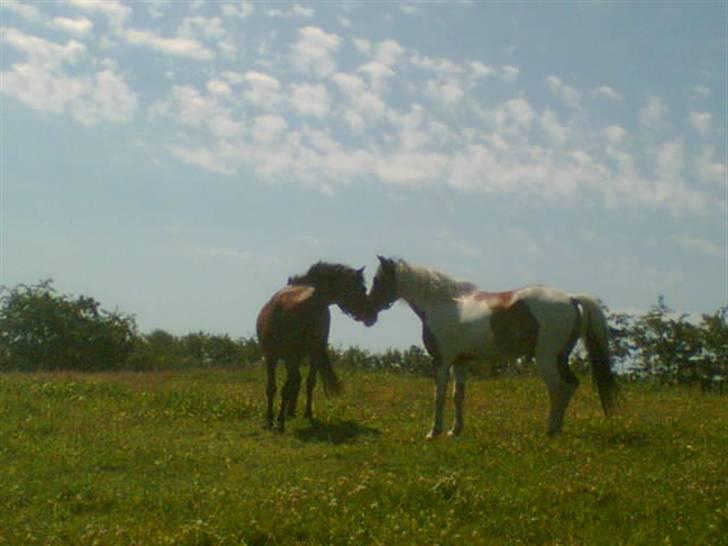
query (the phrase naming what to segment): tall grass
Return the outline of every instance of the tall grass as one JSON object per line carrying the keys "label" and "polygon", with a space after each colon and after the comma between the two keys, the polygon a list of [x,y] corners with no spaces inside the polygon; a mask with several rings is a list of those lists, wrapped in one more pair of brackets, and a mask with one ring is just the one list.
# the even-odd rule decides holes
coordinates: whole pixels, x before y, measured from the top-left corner
{"label": "tall grass", "polygon": [[585,386],[577,393],[567,416],[564,434],[553,440],[545,436],[546,392],[538,379],[526,377],[470,381],[466,403],[466,428],[463,438],[424,442],[430,419],[432,384],[427,378],[341,370],[345,394],[328,400],[318,390],[314,408],[318,421],[294,420],[285,435],[263,431],[263,370],[169,373],[65,374],[1,375],[0,384],[0,544],[147,545],[304,545],[607,544],[727,544],[728,531],[728,408],[724,399],[687,390],[626,386],[625,403],[616,418],[603,418],[596,394]]}

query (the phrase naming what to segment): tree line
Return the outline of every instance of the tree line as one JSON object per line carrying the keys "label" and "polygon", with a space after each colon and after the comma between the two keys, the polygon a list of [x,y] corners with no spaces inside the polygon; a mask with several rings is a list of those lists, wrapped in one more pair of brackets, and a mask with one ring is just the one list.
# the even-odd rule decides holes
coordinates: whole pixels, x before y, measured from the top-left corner
{"label": "tree line", "polygon": [[[19,285],[12,288],[0,287],[0,371],[46,371],[75,370],[88,371],[127,370],[149,371],[210,367],[234,367],[253,364],[262,358],[255,338],[237,338],[200,332],[177,336],[162,330],[141,334],[132,315],[104,309],[99,302],[88,296],[59,295],[49,279],[33,285]],[[611,334],[610,343],[617,370],[630,378],[701,385],[706,388],[722,385],[728,377],[728,304],[711,314],[702,314],[699,320],[672,311],[661,296],[656,304],[642,315],[607,312]],[[375,353],[355,347],[331,349],[332,359],[350,367],[398,372],[431,373],[431,359],[422,348],[413,346],[403,351],[394,349]],[[502,362],[483,368],[482,373],[493,375],[520,369],[523,364]],[[577,352],[574,359],[576,368],[584,371],[588,364],[582,353]]]}

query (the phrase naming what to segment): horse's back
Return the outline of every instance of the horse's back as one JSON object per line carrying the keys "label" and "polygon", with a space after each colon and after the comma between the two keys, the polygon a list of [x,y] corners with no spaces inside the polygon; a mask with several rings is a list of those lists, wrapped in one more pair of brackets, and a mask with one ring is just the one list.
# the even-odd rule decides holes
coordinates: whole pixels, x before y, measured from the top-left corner
{"label": "horse's back", "polygon": [[319,301],[313,287],[302,285],[287,286],[275,293],[267,303],[262,307],[257,319],[256,328],[259,341],[264,352],[268,353],[275,352],[280,354],[307,350],[311,344],[321,340],[325,343],[328,336],[330,317],[328,306]]}
{"label": "horse's back", "polygon": [[[574,308],[569,294],[556,288],[540,285],[532,285],[512,290],[499,292],[475,291],[458,300],[457,310],[458,320],[447,329],[448,336],[454,338],[459,335],[458,345],[468,353],[480,354],[486,356],[494,353],[506,356],[533,356],[540,334],[556,329],[561,329],[562,321],[573,316]],[[437,329],[444,333],[446,329],[441,326]]]}

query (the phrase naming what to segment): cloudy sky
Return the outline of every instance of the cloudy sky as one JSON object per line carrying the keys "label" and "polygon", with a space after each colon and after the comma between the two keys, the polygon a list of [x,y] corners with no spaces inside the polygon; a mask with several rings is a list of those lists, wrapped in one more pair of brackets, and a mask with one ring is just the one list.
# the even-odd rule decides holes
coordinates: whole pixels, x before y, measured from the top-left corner
{"label": "cloudy sky", "polygon": [[[135,315],[143,332],[161,328],[180,334],[197,330],[251,336],[258,309],[289,277],[321,259],[367,267],[370,281],[380,253],[435,267],[494,291],[539,282],[598,295],[614,310],[646,310],[662,293],[671,307],[687,313],[711,312],[728,302],[728,200],[726,126],[728,16],[726,2],[359,2],[138,1],[100,0],[0,1],[0,283],[10,286],[52,277],[60,292],[95,296],[104,306]],[[369,330],[335,312],[332,341],[375,349],[419,343],[418,320],[402,304],[381,316],[378,325]]]}

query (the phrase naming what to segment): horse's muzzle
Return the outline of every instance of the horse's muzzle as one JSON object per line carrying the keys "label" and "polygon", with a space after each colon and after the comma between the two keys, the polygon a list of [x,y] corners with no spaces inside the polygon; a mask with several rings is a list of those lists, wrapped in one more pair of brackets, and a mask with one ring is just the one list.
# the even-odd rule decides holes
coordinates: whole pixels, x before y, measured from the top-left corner
{"label": "horse's muzzle", "polygon": [[373,314],[373,315],[366,317],[365,316],[362,320],[363,322],[366,327],[370,327],[374,325],[377,321],[377,314]]}

